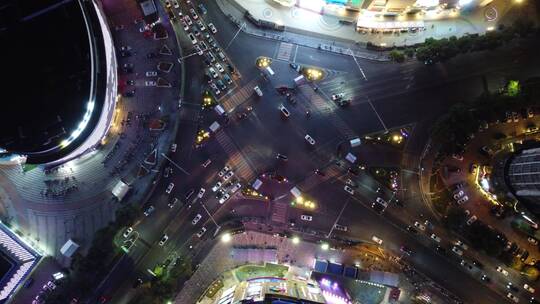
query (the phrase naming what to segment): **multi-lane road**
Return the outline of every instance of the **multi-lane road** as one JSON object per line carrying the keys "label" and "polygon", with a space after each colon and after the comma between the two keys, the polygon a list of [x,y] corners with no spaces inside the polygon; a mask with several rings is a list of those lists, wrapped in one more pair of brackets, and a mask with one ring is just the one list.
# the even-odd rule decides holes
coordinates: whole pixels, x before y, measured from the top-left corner
{"label": "multi-lane road", "polygon": [[[147,279],[152,275],[147,271],[170,257],[189,253],[200,241],[196,234],[203,226],[208,229],[202,239],[211,238],[216,228],[205,209],[215,215],[218,223],[237,207],[237,214],[249,216],[267,216],[267,208],[250,206],[237,195],[221,206],[210,189],[218,179],[216,173],[229,163],[242,183],[252,182],[254,176],[273,170],[289,178],[293,184],[309,184],[309,194],[315,198],[320,206],[313,214],[312,228],[328,232],[344,207],[339,223],[350,227],[346,237],[368,241],[375,234],[384,239],[384,247],[396,251],[402,243],[416,251],[409,261],[419,270],[469,303],[498,303],[502,301],[500,287],[498,293],[478,280],[478,273],[471,274],[459,266],[459,259],[434,252],[434,242],[424,235],[413,236],[403,228],[422,216],[429,217],[430,213],[419,197],[418,181],[414,175],[405,178],[405,207],[390,207],[383,216],[374,213],[370,206],[377,194],[377,182],[363,172],[358,178],[357,194],[352,199],[343,189],[344,171],[329,179],[314,177],[314,170],[335,168],[337,146],[349,138],[409,124],[420,126],[414,130],[414,139],[408,148],[419,156],[427,139],[426,126],[456,101],[472,99],[483,91],[482,76],[486,76],[490,84],[518,73],[530,73],[539,59],[525,54],[512,58],[505,49],[495,55],[489,53],[464,56],[444,65],[424,66],[416,62],[402,64],[380,63],[293,45],[291,55],[287,57],[282,50],[291,47],[281,42],[240,33],[236,35],[238,28],[221,14],[215,3],[205,2],[209,13],[202,18],[217,25],[218,33],[214,36],[221,46],[231,45],[225,52],[242,77],[235,80],[234,90],[220,100],[230,112],[230,123],[215,134],[200,148],[195,148],[193,144],[197,128],[207,128],[214,121],[225,122],[213,111],[200,109],[201,93],[206,87],[203,78],[205,66],[200,56],[192,56],[181,61],[185,70],[184,94],[178,138],[178,152],[167,154],[176,164],[166,164],[174,169],[172,176],[158,180],[152,196],[145,206],[154,205],[157,209],[152,215],[142,218],[134,227],[141,235],[133,248],[116,265],[95,294],[113,296],[113,303],[126,303],[137,294],[132,285],[138,276]],[[296,72],[288,66],[293,61],[302,65],[316,66],[325,70],[328,76],[319,83],[317,93],[309,86],[298,89],[295,106],[289,103],[274,88],[281,85],[291,85]],[[363,162],[373,166],[394,164],[399,167],[401,156],[397,151],[366,148],[359,150]],[[259,55],[273,58],[272,68],[276,75],[263,79],[253,63]],[[193,52],[192,45],[176,20],[172,24],[185,55]],[[327,96],[342,92],[353,100],[348,108],[337,107]],[[203,199],[186,201],[184,196],[191,189],[195,189],[194,197],[201,186],[207,189]],[[290,110],[291,116],[287,120],[280,116],[278,107],[281,103]],[[237,120],[234,114],[249,106],[254,109],[243,119]],[[176,196],[183,202],[170,209],[166,204]],[[308,145],[303,138],[308,133],[317,141],[315,146]],[[253,93],[253,85],[258,85],[264,92],[260,99]],[[286,163],[276,159],[276,153],[286,154],[289,159]],[[168,196],[164,190],[171,181],[176,185]],[[158,242],[164,233],[170,237],[163,247]],[[198,213],[203,217],[195,226],[191,222]],[[289,211],[289,217],[297,220],[298,212]],[[207,167],[200,166],[209,158],[213,162]],[[518,71],[517,64],[528,66]],[[498,275],[489,270],[491,278]],[[182,4],[184,13],[189,10]],[[231,98],[238,92],[240,97]]]}

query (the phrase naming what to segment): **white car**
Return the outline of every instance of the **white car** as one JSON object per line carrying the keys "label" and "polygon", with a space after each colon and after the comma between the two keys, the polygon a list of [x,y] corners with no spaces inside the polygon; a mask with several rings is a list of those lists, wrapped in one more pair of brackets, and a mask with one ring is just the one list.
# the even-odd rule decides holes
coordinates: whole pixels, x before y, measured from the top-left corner
{"label": "white car", "polygon": [[464,192],[461,190],[460,190],[456,192],[453,196],[455,200],[457,200],[461,198],[463,195],[464,197]]}
{"label": "white car", "polygon": [[231,190],[231,194],[232,192],[233,194],[241,188],[241,184],[240,183],[236,183]]}
{"label": "white car", "polygon": [[508,276],[509,275],[508,271],[501,267],[502,266],[498,266],[497,265],[496,270],[501,273],[505,276]]}
{"label": "white car", "polygon": [[198,237],[201,238],[207,230],[206,227],[202,227],[201,229],[197,234]]}
{"label": "white car", "polygon": [[192,221],[192,225],[196,225],[200,220],[202,217],[200,214],[197,214]]}
{"label": "white car", "polygon": [[208,23],[208,26],[210,30],[213,34],[217,33],[217,29],[214,25],[213,23]]}
{"label": "white car", "polygon": [[538,244],[538,240],[536,240],[536,239],[532,237],[528,237],[528,239],[527,239],[529,243],[534,244],[532,245],[536,245]]}
{"label": "white car", "polygon": [[227,201],[230,197],[231,196],[227,193],[225,193],[219,200],[219,204],[222,204]]}
{"label": "white car", "polygon": [[219,75],[215,70],[213,67],[210,67],[208,70],[212,77],[214,78],[218,78],[219,76]]}
{"label": "white car", "polygon": [[373,241],[378,244],[381,245],[383,242],[383,240],[374,235],[373,237],[372,235],[372,241]]}
{"label": "white car", "polygon": [[206,190],[203,188],[202,187],[198,193],[197,197],[200,199],[201,198],[204,196]]}
{"label": "white car", "polygon": [[535,289],[529,285],[528,284],[524,284],[523,288],[526,290],[531,293],[535,293]]}
{"label": "white car", "polygon": [[255,93],[260,97],[264,96],[263,95],[263,93],[262,90],[258,87],[260,86],[255,86],[254,89]]}
{"label": "white car", "polygon": [[380,204],[386,208],[388,205],[388,203],[383,199],[379,197],[377,197],[376,200],[376,202]]}
{"label": "white car", "polygon": [[315,145],[316,142],[315,141],[310,135],[306,134],[306,136],[304,137],[307,142],[311,145]]}
{"label": "white car", "polygon": [[472,215],[467,221],[466,223],[467,225],[471,225],[477,220],[477,216],[476,215]]}
{"label": "white car", "polygon": [[203,56],[203,51],[200,46],[196,44],[195,46],[194,44],[194,48],[197,54],[201,56],[202,54]]}
{"label": "white car", "polygon": [[453,246],[452,249],[453,252],[459,256],[462,256],[463,255],[463,251],[458,247],[457,246]]}
{"label": "white car", "polygon": [[234,172],[232,171],[227,172],[224,176],[223,179],[225,181],[226,181],[230,179],[234,174]]}
{"label": "white car", "polygon": [[163,246],[167,241],[169,238],[167,234],[164,234],[158,244],[160,245],[158,246]]}
{"label": "white car", "polygon": [[165,6],[166,8],[170,8],[171,6],[171,5],[170,1],[165,1]]}
{"label": "white car", "polygon": [[508,298],[514,302],[514,303],[518,303],[519,301],[519,299],[513,295],[513,294],[509,292],[507,295],[507,299]]}
{"label": "white car", "polygon": [[219,95],[221,92],[215,83],[211,82],[213,83],[210,83],[210,87],[214,90],[215,95]]}
{"label": "white car", "polygon": [[331,98],[334,102],[335,101],[339,100],[343,98],[345,94],[343,93],[338,93],[340,94],[335,94],[331,96]]}
{"label": "white car", "polygon": [[199,20],[196,22],[199,27],[201,31],[205,31],[206,29],[206,28],[202,22],[203,21]]}
{"label": "white car", "polygon": [[225,71],[223,67],[220,63],[216,63],[215,66],[220,73],[224,73]]}
{"label": "white car", "polygon": [[146,73],[146,77],[155,77],[157,76],[157,72],[155,71],[147,71]]}
{"label": "white car", "polygon": [[441,238],[434,234],[431,234],[430,238],[436,242],[439,243],[441,242]]}
{"label": "white car", "polygon": [[188,36],[191,41],[193,45],[196,45],[198,41],[197,40],[194,34],[193,33],[189,33]]}
{"label": "white car", "polygon": [[417,221],[415,221],[414,224],[414,226],[421,230],[421,231],[425,231],[426,229],[426,227]]}
{"label": "white car", "polygon": [[186,16],[185,14],[184,19],[188,26],[191,26],[193,23],[191,19],[187,14]]}
{"label": "white car", "polygon": [[177,9],[180,7],[178,2],[175,0],[171,1],[173,2],[173,7]]}
{"label": "white car", "polygon": [[174,153],[177,151],[177,144],[175,143],[174,142],[171,146],[171,152]]}
{"label": "white car", "polygon": [[457,201],[458,204],[462,204],[468,201],[469,197],[468,199],[468,196],[465,196],[460,199],[458,200]]}
{"label": "white car", "polygon": [[222,184],[221,181],[218,181],[212,188],[212,192],[216,192],[220,187],[221,189]]}
{"label": "white car", "polygon": [[174,187],[174,183],[171,182],[167,187],[165,192],[168,194],[170,194],[172,191]]}
{"label": "white car", "polygon": [[178,198],[174,198],[171,202],[168,203],[168,207],[171,208],[173,208],[176,204],[178,202]]}
{"label": "white car", "polygon": [[308,215],[301,215],[301,220],[307,221],[311,221],[313,220],[312,216]]}
{"label": "white car", "polygon": [[344,188],[345,191],[352,195],[354,195],[354,191],[351,187],[350,188],[347,184]]}
{"label": "white car", "polygon": [[156,81],[145,81],[145,86],[157,86],[157,85]]}
{"label": "white car", "polygon": [[126,238],[133,232],[133,228],[132,227],[128,227],[124,233],[123,232],[123,237]]}
{"label": "white car", "polygon": [[288,118],[290,116],[290,112],[282,105],[281,106],[280,104],[279,109],[284,116],[284,117]]}
{"label": "white car", "polygon": [[226,173],[230,170],[231,170],[231,167],[227,165],[218,173],[218,177],[223,177],[225,174]]}

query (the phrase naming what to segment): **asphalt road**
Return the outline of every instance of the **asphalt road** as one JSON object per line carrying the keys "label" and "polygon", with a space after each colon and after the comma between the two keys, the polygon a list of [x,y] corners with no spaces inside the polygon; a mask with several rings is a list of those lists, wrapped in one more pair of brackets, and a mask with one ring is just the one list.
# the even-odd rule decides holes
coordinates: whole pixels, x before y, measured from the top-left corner
{"label": "asphalt road", "polygon": [[[351,56],[337,55],[299,46],[294,58],[296,63],[317,66],[326,70],[328,77],[319,84],[321,101],[316,104],[310,103],[308,93],[298,92],[296,105],[290,104],[273,89],[282,84],[290,85],[296,73],[287,64],[275,58],[272,67],[276,74],[265,81],[254,66],[255,59],[262,55],[274,58],[280,46],[279,42],[263,39],[240,33],[230,45],[227,54],[242,76],[237,82],[238,89],[252,90],[247,84],[257,83],[264,92],[263,98],[250,97],[238,109],[251,105],[253,109],[246,119],[237,121],[231,114],[231,123],[222,131],[232,148],[228,151],[213,139],[197,150],[192,144],[197,127],[207,128],[212,121],[220,119],[214,111],[201,112],[199,105],[201,92],[204,88],[201,70],[205,67],[198,55],[182,60],[187,74],[181,126],[177,141],[180,150],[169,156],[189,174],[174,167],[174,176],[160,180],[148,204],[156,206],[156,212],[147,218],[143,218],[134,228],[140,232],[140,240],[113,270],[103,289],[103,294],[114,295],[114,303],[127,303],[135,294],[131,286],[137,277],[149,278],[148,270],[168,257],[189,252],[189,246],[197,247],[199,240],[194,234],[203,226],[208,228],[205,238],[209,237],[216,229],[199,202],[169,209],[166,204],[174,197],[182,198],[188,190],[206,187],[208,193],[202,201],[211,213],[216,213],[218,220],[230,216],[232,209],[237,208],[238,214],[256,216],[268,210],[264,208],[250,208],[234,199],[220,206],[215,198],[207,199],[210,194],[209,188],[216,180],[215,174],[236,154],[248,164],[246,171],[252,171],[256,174],[275,170],[295,183],[299,183],[312,176],[315,169],[331,166],[334,161],[336,148],[350,134],[360,135],[413,123],[430,122],[456,101],[472,98],[482,92],[482,76],[487,76],[494,85],[502,78],[528,72],[539,59],[525,56],[507,56],[508,52],[477,54],[454,60],[445,65],[425,66],[415,62],[399,65],[358,60],[362,73]],[[358,177],[363,186],[358,188],[358,200],[350,200],[339,223],[350,227],[350,236],[359,239],[369,240],[374,233],[385,240],[385,247],[394,251],[404,242],[416,252],[410,262],[422,272],[469,303],[496,303],[502,301],[498,295],[460,268],[454,259],[440,255],[434,251],[432,242],[426,237],[413,237],[403,229],[411,220],[429,212],[413,195],[407,197],[413,201],[402,218],[397,218],[390,209],[382,221],[368,205],[378,194],[374,190],[377,183],[366,174]],[[319,212],[328,216],[319,216],[315,213],[313,227],[324,231],[331,227],[348,196],[342,189],[344,183],[335,179],[321,183],[310,193],[320,204]],[[209,11],[207,18],[215,24],[219,31],[216,37],[221,46],[227,46],[238,30],[220,13],[213,3],[206,3]],[[360,151],[368,164],[399,162],[399,156],[392,151]],[[352,105],[344,109],[336,107],[326,96],[341,92],[353,99]],[[182,33],[181,27],[177,27],[181,44],[189,55],[190,43]],[[413,151],[420,151],[428,132],[422,132],[420,138],[415,140]],[[281,103],[291,111],[290,119],[283,119],[277,109]],[[316,146],[310,147],[302,137],[309,133],[317,142]],[[164,247],[156,245],[164,232],[171,237]],[[407,183],[410,192],[418,192],[413,175]],[[169,182],[175,182],[175,189],[170,196],[163,192]],[[286,154],[290,158],[286,164],[275,159],[276,153]],[[197,213],[203,216],[197,226],[189,223]],[[516,68],[516,63],[525,64],[524,59],[529,60],[526,70]],[[213,161],[206,169],[200,165],[209,158]],[[298,217],[297,213],[291,210],[290,217]],[[312,113],[308,118],[305,114],[306,110]]]}

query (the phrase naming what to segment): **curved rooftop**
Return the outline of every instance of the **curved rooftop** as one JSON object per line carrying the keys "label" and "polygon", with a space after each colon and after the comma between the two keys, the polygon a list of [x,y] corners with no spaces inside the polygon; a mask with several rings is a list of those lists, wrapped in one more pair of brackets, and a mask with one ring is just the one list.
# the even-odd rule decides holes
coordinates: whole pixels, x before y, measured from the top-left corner
{"label": "curved rooftop", "polygon": [[507,182],[517,196],[527,198],[532,201],[536,202],[540,202],[540,148],[529,148],[521,151],[515,155],[514,155],[509,164],[506,176]]}
{"label": "curved rooftop", "polygon": [[103,52],[103,41],[95,13],[79,1],[41,0],[7,0],[0,7],[0,43],[3,53],[0,59],[3,70],[1,83],[4,88],[0,113],[0,152],[3,148],[9,153],[27,155],[29,163],[42,163],[57,159],[70,153],[91,131],[101,112],[102,98],[98,98],[100,82],[97,72],[105,62],[97,60]]}

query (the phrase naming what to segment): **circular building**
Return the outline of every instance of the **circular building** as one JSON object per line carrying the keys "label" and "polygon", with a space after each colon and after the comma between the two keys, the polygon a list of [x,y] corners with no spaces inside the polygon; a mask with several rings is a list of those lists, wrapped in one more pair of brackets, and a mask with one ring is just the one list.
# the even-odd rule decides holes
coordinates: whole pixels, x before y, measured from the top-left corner
{"label": "circular building", "polygon": [[0,43],[2,47],[1,65],[4,69],[2,74],[3,100],[0,115],[0,163],[25,162],[39,164],[69,160],[96,146],[107,132],[112,117],[117,89],[116,78],[116,62],[111,37],[101,13],[92,1],[77,1],[39,0],[17,1],[13,0],[0,7]]}
{"label": "circular building", "polygon": [[527,200],[535,205],[540,204],[540,148],[532,148],[528,149],[525,149],[514,155],[512,159],[509,162],[506,175],[507,183],[516,196]]}

